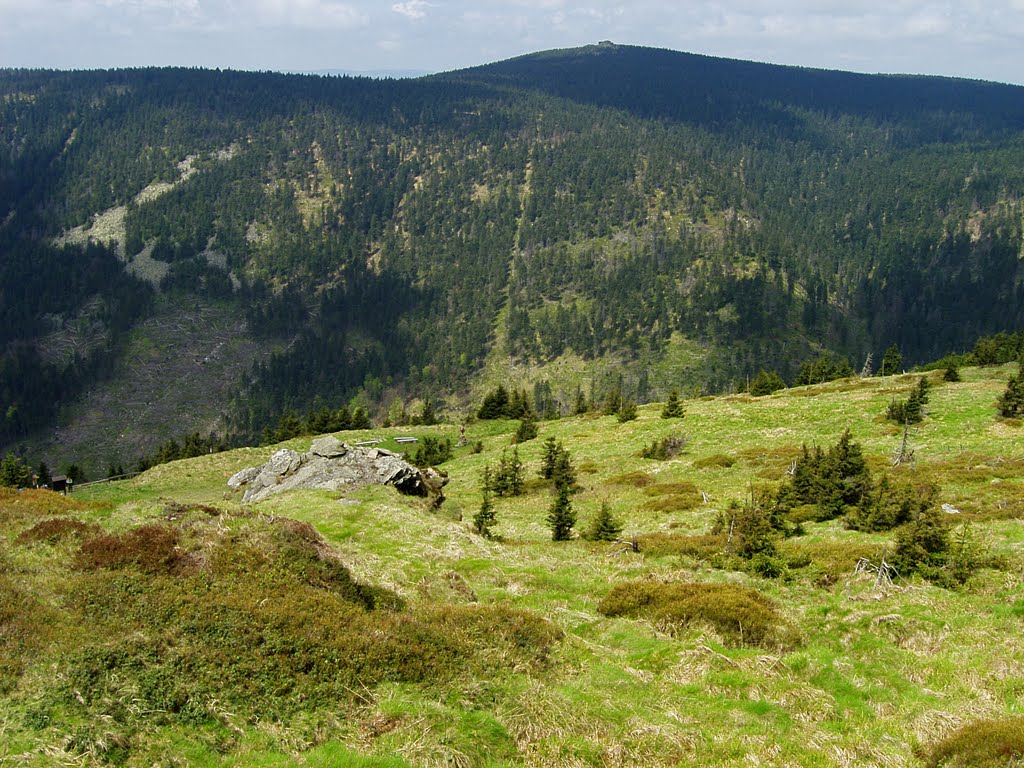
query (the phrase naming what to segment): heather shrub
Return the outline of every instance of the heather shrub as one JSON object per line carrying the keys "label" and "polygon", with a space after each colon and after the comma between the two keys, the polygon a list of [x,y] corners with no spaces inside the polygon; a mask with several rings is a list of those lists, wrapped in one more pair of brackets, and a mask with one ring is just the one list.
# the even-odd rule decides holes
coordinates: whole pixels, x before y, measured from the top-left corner
{"label": "heather shrub", "polygon": [[698,469],[711,467],[728,468],[733,466],[736,462],[736,458],[732,456],[724,454],[716,454],[700,459],[693,462],[693,467]]}
{"label": "heather shrub", "polygon": [[0,568],[0,695],[9,692],[16,684],[31,653],[41,646],[52,629],[55,619],[52,609],[42,604],[17,583],[3,574]]}
{"label": "heather shrub", "polygon": [[98,532],[99,527],[71,518],[54,518],[42,521],[19,534],[15,540],[16,544],[24,545],[42,542],[54,544],[65,538],[74,537],[83,539]]}
{"label": "heather shrub", "polygon": [[662,533],[653,533],[638,537],[638,545],[641,552],[652,557],[669,556],[682,556],[705,561],[710,560],[724,550],[728,538],[724,535],[685,535]]}
{"label": "heather shrub", "polygon": [[925,764],[929,768],[1008,768],[1024,764],[1024,717],[1017,717],[969,722],[937,743],[927,753]]}
{"label": "heather shrub", "polygon": [[[148,720],[194,726],[208,718],[208,701],[246,717],[277,718],[349,701],[361,690],[383,682],[444,686],[469,675],[492,676],[543,663],[562,632],[535,614],[498,605],[439,606],[408,610],[388,591],[357,582],[312,526],[297,521],[251,519],[226,535],[218,533],[205,541],[204,558],[193,568],[182,572],[140,567],[134,555],[138,529],[91,553],[104,566],[78,573],[66,600],[79,624],[90,626],[90,636],[66,650],[62,688],[52,693],[51,705],[86,721],[108,718],[122,722],[126,702]],[[160,539],[152,530],[144,541]]]}
{"label": "heather shrub", "polygon": [[136,568],[147,573],[179,573],[187,567],[189,560],[179,546],[179,535],[177,529],[161,525],[145,525],[121,535],[100,535],[86,540],[81,546],[76,558],[77,567],[84,570]]}
{"label": "heather shrub", "polygon": [[615,586],[598,605],[598,610],[605,616],[621,616],[647,619],[669,630],[696,624],[709,624],[731,645],[748,645],[768,647],[791,645],[796,638],[773,602],[753,589],[732,584],[684,583],[666,583],[643,581],[623,583]]}

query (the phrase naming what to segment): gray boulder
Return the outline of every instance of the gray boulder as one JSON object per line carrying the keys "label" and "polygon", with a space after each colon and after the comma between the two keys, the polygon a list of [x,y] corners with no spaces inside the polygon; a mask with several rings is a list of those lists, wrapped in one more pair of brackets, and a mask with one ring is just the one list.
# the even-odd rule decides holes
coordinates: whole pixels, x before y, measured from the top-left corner
{"label": "gray boulder", "polygon": [[235,474],[228,482],[230,488],[245,487],[243,503],[258,502],[272,495],[296,488],[318,488],[338,491],[349,490],[372,484],[391,485],[404,494],[431,498],[435,507],[443,501],[442,489],[448,480],[446,476],[432,469],[423,471],[405,461],[401,455],[383,449],[352,447],[332,437],[323,437],[314,441],[309,452],[303,454],[287,449],[278,450],[265,465],[247,469]]}

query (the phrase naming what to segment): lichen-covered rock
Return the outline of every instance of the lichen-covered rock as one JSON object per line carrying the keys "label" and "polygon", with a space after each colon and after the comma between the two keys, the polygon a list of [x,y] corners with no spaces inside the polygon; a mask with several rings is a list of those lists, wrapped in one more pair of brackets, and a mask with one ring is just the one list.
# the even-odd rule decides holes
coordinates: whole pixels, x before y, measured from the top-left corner
{"label": "lichen-covered rock", "polygon": [[325,458],[337,458],[345,455],[348,451],[348,447],[334,436],[326,436],[314,440],[310,449],[310,453],[317,456]]}
{"label": "lichen-covered rock", "polygon": [[405,461],[401,455],[378,448],[367,449],[349,446],[333,437],[324,437],[314,441],[309,452],[303,454],[287,449],[278,450],[265,465],[242,470],[228,481],[229,487],[236,488],[247,485],[242,502],[258,502],[272,495],[296,488],[318,488],[338,491],[353,489],[372,484],[391,485],[404,494],[431,498],[435,507],[443,501],[442,489],[448,478],[435,470],[421,470]]}
{"label": "lichen-covered rock", "polygon": [[238,472],[227,481],[227,485],[232,489],[236,489],[251,482],[260,474],[262,467],[249,467]]}

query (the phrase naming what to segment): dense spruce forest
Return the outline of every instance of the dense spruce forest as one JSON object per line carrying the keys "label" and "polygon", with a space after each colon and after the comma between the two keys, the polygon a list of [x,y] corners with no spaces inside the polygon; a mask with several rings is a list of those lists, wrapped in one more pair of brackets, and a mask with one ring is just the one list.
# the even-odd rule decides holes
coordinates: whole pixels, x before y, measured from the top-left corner
{"label": "dense spruce forest", "polygon": [[[559,359],[613,363],[619,379],[587,381],[592,397],[606,384],[641,402],[676,388],[722,392],[765,368],[794,381],[802,363],[828,351],[859,369],[866,357],[896,344],[907,366],[968,348],[978,336],[1024,328],[1024,87],[934,78],[853,75],[724,60],[666,51],[603,44],[570,51],[554,51],[454,73],[401,81],[177,69],[76,72],[0,70],[0,442],[37,457],[54,425],[72,421],[83,398],[125,373],[151,322],[201,307],[239,321],[226,353],[245,342],[260,353],[237,353],[244,366],[227,401],[215,403],[218,434],[251,441],[287,413],[358,405],[382,417],[393,398],[431,397],[452,408],[480,394],[486,365],[525,368],[541,383]],[[175,413],[161,433],[125,439],[123,457],[202,427],[189,413]]]}

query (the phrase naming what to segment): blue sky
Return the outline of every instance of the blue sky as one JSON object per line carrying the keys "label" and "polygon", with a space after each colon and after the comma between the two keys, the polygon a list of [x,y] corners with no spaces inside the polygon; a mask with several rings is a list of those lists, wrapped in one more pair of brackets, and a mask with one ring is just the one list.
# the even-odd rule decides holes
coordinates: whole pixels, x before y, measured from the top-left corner
{"label": "blue sky", "polygon": [[934,74],[1024,83],[1024,0],[940,2],[853,0],[838,3],[803,0],[736,0],[719,2],[524,0],[157,0],[0,0],[0,67],[92,68],[155,65],[175,65],[285,71],[435,72],[489,62],[543,49],[575,46],[605,40],[760,61],[866,72]]}

